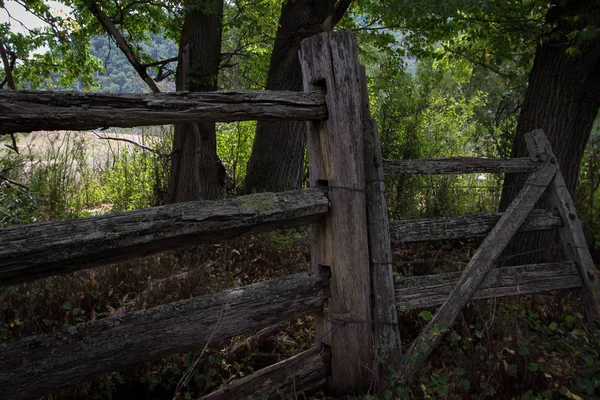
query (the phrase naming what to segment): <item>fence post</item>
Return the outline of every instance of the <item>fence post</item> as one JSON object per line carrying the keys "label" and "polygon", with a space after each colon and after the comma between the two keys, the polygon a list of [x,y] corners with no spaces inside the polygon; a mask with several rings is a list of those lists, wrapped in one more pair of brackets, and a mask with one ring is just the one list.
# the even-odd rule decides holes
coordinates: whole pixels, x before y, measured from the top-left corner
{"label": "fence post", "polygon": [[381,396],[385,395],[386,384],[396,368],[400,366],[402,361],[401,342],[396,304],[392,260],[390,229],[385,192],[382,149],[379,140],[376,122],[370,117],[369,100],[365,67],[361,65],[361,85],[364,139],[364,152],[369,250],[371,266],[372,293],[374,328],[374,347],[376,354],[376,363],[373,370],[376,377],[375,383],[376,393]]}
{"label": "fence post", "polygon": [[328,121],[308,123],[308,142],[311,186],[321,187],[328,192],[330,211],[322,220],[313,225],[314,231],[312,254],[313,269],[327,267],[331,269],[330,298],[316,322],[316,340],[331,347],[331,377],[328,388],[337,393],[366,392],[371,384],[373,363],[371,293],[367,232],[363,143],[363,127],[361,105],[360,72],[354,35],[349,32],[327,32],[305,39],[301,45],[300,56],[305,91],[326,90],[326,100],[328,107]]}

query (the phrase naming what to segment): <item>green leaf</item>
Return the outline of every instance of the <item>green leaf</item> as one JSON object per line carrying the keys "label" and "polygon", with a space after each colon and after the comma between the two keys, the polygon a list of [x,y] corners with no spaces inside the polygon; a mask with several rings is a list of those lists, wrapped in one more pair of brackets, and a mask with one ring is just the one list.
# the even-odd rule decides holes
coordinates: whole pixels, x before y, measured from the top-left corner
{"label": "green leaf", "polygon": [[528,370],[532,372],[536,372],[539,368],[539,365],[536,363],[529,363],[528,366]]}
{"label": "green leaf", "polygon": [[575,57],[579,56],[581,52],[580,48],[577,46],[571,46],[565,50],[565,52],[568,56]]}
{"label": "green leaf", "polygon": [[518,354],[524,356],[529,354],[529,349],[525,347],[519,347],[518,352]]}
{"label": "green leaf", "polygon": [[72,310],[73,306],[71,302],[66,302],[63,304],[63,308],[66,310]]}
{"label": "green leaf", "polygon": [[557,323],[553,322],[548,326],[551,331],[556,331],[558,327]]}
{"label": "green leaf", "polygon": [[453,372],[455,376],[460,376],[464,375],[466,371],[462,368],[459,367],[455,368]]}
{"label": "green leaf", "polygon": [[432,313],[429,311],[421,311],[423,312],[419,313],[419,317],[426,321],[430,321],[432,318]]}

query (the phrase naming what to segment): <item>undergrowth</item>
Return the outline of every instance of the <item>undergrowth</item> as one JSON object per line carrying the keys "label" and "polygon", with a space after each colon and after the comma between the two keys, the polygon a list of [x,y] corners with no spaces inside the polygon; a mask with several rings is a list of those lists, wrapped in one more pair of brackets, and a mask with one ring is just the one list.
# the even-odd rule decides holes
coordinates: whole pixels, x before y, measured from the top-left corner
{"label": "undergrowth", "polygon": [[[380,399],[600,399],[600,334],[585,326],[578,295],[560,292],[552,294],[471,302],[445,336],[442,343],[409,383],[390,379]],[[310,269],[310,228],[303,228],[249,236],[217,244],[199,246],[5,288],[0,293],[0,342],[6,342],[124,313],[217,292]],[[91,157],[83,142],[65,142],[59,137],[51,136],[43,160],[31,153],[28,157],[3,154],[3,176],[10,178],[0,184],[0,225],[4,226],[85,216],[152,206],[159,203],[165,191],[168,159],[137,147],[112,148],[108,157]],[[308,349],[314,344],[313,318],[307,317],[286,322],[262,332],[211,343],[205,348],[127,367],[45,397],[49,400],[76,399],[192,399],[208,393],[264,367]],[[424,275],[462,270],[479,244],[475,240],[440,244],[402,246],[394,249],[397,276]],[[436,310],[409,310],[402,311],[400,324],[404,350],[422,330]],[[450,212],[448,203],[440,206],[438,196],[430,195],[438,208],[427,206],[427,197],[422,200],[429,217]],[[161,154],[168,153],[169,141],[152,136],[144,143],[160,150]],[[232,169],[239,170],[245,161],[232,152]],[[487,203],[483,197],[475,204],[460,203],[479,211]],[[355,399],[376,399],[375,395],[363,394]],[[326,394],[317,393],[311,398],[326,399]],[[239,171],[233,187],[243,178]],[[396,366],[387,366],[394,375]],[[183,375],[190,379],[182,386]]]}

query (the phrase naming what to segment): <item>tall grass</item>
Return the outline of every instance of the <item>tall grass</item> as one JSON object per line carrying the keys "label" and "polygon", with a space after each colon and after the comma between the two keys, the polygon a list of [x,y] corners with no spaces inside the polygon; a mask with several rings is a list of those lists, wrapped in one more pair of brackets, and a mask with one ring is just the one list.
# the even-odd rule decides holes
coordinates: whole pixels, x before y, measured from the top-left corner
{"label": "tall grass", "polygon": [[[34,145],[24,146],[20,155],[4,154],[3,164],[13,182],[21,182],[25,188],[5,180],[0,187],[2,226],[17,224],[84,217],[101,213],[127,210],[154,206],[162,199],[167,183],[169,159],[172,137],[170,128],[157,131],[143,131],[133,138],[156,152],[126,142],[105,140],[91,140],[89,134],[84,136],[74,133],[58,133],[38,134]],[[20,166],[8,168],[12,164]]]}

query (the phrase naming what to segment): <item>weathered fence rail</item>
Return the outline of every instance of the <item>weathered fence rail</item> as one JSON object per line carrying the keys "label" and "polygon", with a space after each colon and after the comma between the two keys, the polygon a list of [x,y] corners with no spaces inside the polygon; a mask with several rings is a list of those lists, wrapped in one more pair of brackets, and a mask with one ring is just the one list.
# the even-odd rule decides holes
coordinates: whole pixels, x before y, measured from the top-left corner
{"label": "weathered fence rail", "polygon": [[255,194],[224,200],[180,203],[145,209],[74,220],[41,223],[0,229],[0,285],[7,285],[70,272],[101,265],[135,258],[172,249],[233,238],[241,235],[309,224],[324,216],[328,210],[328,199],[320,189],[306,189],[288,192]]}
{"label": "weathered fence rail", "polygon": [[[390,222],[391,243],[398,244],[443,240],[480,238],[487,236],[502,217],[503,213],[481,213],[449,218],[434,218],[394,221]],[[542,210],[534,210],[520,227],[518,232],[529,232],[555,229],[564,226],[560,215]]]}
{"label": "weathered fence rail", "polygon": [[38,91],[34,92],[0,91],[0,134],[21,133],[43,130],[88,130],[97,128],[126,127],[203,122],[227,122],[249,120],[322,120],[327,119],[327,110],[324,93],[318,92],[307,93],[283,91],[226,91],[195,93],[184,92],[151,94],[106,94]]}
{"label": "weathered fence rail", "polygon": [[256,398],[264,396],[269,399],[283,399],[287,395],[297,398],[307,398],[305,392],[312,393],[327,387],[327,378],[330,374],[329,366],[331,354],[320,346],[301,353],[295,356],[265,368],[245,377],[222,389],[201,398],[201,400],[231,400]]}
{"label": "weathered fence rail", "polygon": [[[565,262],[544,264],[494,268],[487,274],[482,283],[473,295],[473,299],[482,299],[532,294],[558,290],[580,288],[583,284],[576,263]],[[438,306],[445,302],[456,287],[462,272],[431,275],[408,277],[400,280],[395,284],[397,308],[405,310]]]}
{"label": "weathered fence rail", "polygon": [[384,169],[386,173],[421,174],[458,174],[481,173],[530,173],[535,171],[539,166],[539,161],[529,158],[499,159],[492,159],[469,157],[453,157],[451,158],[425,159],[403,160],[384,160]]}
{"label": "weathered fence rail", "polygon": [[0,345],[0,393],[8,399],[18,400],[38,397],[61,388],[77,384],[104,372],[116,370],[124,365],[153,359],[179,352],[201,349],[208,343],[250,332],[290,319],[318,312],[325,298],[329,297],[328,276],[321,274],[302,273],[273,281],[258,283],[192,299],[168,304],[70,327],[53,333],[35,336]]}

